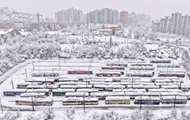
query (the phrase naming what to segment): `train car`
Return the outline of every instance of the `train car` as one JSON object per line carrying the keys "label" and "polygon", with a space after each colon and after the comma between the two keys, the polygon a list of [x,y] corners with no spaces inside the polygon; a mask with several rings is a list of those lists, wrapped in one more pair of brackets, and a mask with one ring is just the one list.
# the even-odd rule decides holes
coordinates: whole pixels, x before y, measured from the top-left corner
{"label": "train car", "polygon": [[34,77],[56,77],[60,75],[58,73],[48,72],[43,72],[37,71],[33,71],[31,76]]}
{"label": "train car", "polygon": [[29,89],[25,92],[28,93],[45,93],[46,96],[49,96],[50,92],[50,90],[48,89]]}
{"label": "train car", "polygon": [[108,78],[104,78],[100,77],[101,78],[93,79],[88,79],[84,81],[86,82],[90,82],[88,83],[93,82],[103,82],[108,83],[112,82],[112,79]]}
{"label": "train car", "polygon": [[107,63],[106,66],[118,66],[127,67],[129,65],[126,63]]}
{"label": "train car", "polygon": [[146,104],[155,105],[159,105],[160,103],[160,98],[159,97],[155,97],[143,96],[137,96],[139,97],[135,97],[134,104]]}
{"label": "train car", "polygon": [[92,85],[86,85],[88,84],[84,85],[61,85],[60,88],[63,89],[88,89],[92,88]]}
{"label": "train car", "polygon": [[102,91],[104,92],[98,91],[100,92],[95,92],[90,94],[91,97],[95,97],[99,99],[100,100],[105,100],[106,96],[110,95],[109,94],[109,92]]}
{"label": "train car", "polygon": [[151,58],[150,63],[157,63],[155,64],[162,63],[171,63],[171,60],[165,59],[152,59]]}
{"label": "train car", "polygon": [[159,77],[157,78],[151,78],[150,82],[157,82],[157,81],[161,83],[162,83],[162,81],[166,83],[177,82],[182,80],[177,77]]}
{"label": "train car", "polygon": [[125,70],[125,68],[120,66],[105,66],[100,69],[104,70]]}
{"label": "train car", "polygon": [[76,71],[68,71],[68,74],[72,74],[83,75],[92,75],[93,73],[93,71],[85,71],[79,70],[81,71],[78,70]]}
{"label": "train car", "polygon": [[20,94],[20,97],[24,98],[25,97],[30,97],[43,98],[46,96],[44,92],[40,93],[24,93]]}
{"label": "train car", "polygon": [[186,73],[183,71],[159,71],[158,73],[158,77],[174,77],[185,78]]}
{"label": "train car", "polygon": [[100,90],[98,89],[77,89],[77,92],[86,92],[90,93],[97,92]]}
{"label": "train car", "polygon": [[54,89],[52,92],[52,96],[65,96],[65,93],[68,92],[75,92],[75,89]]}
{"label": "train car", "polygon": [[97,72],[96,75],[98,77],[119,77],[123,74],[120,72],[114,72],[108,71],[110,72],[106,71],[108,72],[104,71],[106,72]]}
{"label": "train car", "polygon": [[62,105],[85,105],[83,104],[88,105],[98,105],[98,98],[83,97],[71,97],[67,98],[64,98],[62,102]]}
{"label": "train car", "polygon": [[14,89],[12,90],[4,90],[3,93],[4,96],[14,96],[19,95],[26,92],[28,90],[24,89]]}
{"label": "train car", "polygon": [[131,100],[132,99],[136,99],[134,98],[138,96],[142,96],[147,92],[140,92],[142,91],[136,92],[126,92],[128,91],[124,92],[125,94],[125,96],[129,96]]}
{"label": "train car", "polygon": [[85,82],[58,82],[58,84],[59,86],[64,85],[85,85],[87,83]]}
{"label": "train car", "polygon": [[187,97],[183,96],[165,96],[161,97],[161,100],[162,104],[175,104],[173,103],[178,104],[187,104]]}
{"label": "train car", "polygon": [[190,93],[188,92],[182,92],[177,96],[183,96],[187,97],[187,100],[190,100]]}
{"label": "train car", "polygon": [[132,89],[130,88],[135,89],[159,89],[161,87],[154,85],[149,85],[145,86],[145,85],[140,84],[138,85],[128,85],[127,88],[128,88]]}
{"label": "train car", "polygon": [[131,66],[135,67],[133,66],[142,67],[153,67],[153,64],[149,63],[133,63],[129,66],[133,67]]}
{"label": "train car", "polygon": [[16,105],[31,106],[52,106],[53,102],[53,100],[51,99],[41,99],[37,98],[39,99],[34,99],[33,102],[31,98],[19,98],[15,100]]}
{"label": "train car", "polygon": [[137,77],[125,77],[123,78],[112,78],[112,81],[115,82],[127,82],[130,81],[128,82],[133,81],[141,81],[141,78]]}
{"label": "train car", "polygon": [[29,85],[32,85],[32,83],[21,83],[17,84],[17,89],[27,89],[28,84]]}
{"label": "train car", "polygon": [[184,92],[188,92],[190,89],[190,85],[186,85],[182,84],[181,87],[181,88]]}
{"label": "train car", "polygon": [[179,89],[179,86],[175,85],[168,85],[170,86],[165,85],[163,86],[162,84],[161,88],[166,89]]}
{"label": "train car", "polygon": [[154,75],[154,73],[150,71],[131,71],[127,72],[126,76],[129,77],[153,77]]}
{"label": "train car", "polygon": [[27,89],[45,89],[47,87],[43,85],[39,85],[33,84],[34,85],[29,85],[28,84]]}
{"label": "train car", "polygon": [[99,90],[100,91],[110,91],[110,89],[108,85],[98,84],[94,84],[94,88]]}
{"label": "train car", "polygon": [[152,66],[144,66],[146,67],[142,66],[133,66],[129,68],[131,69],[129,70],[143,70],[148,71],[146,70],[153,71],[154,71],[154,67]]}
{"label": "train car", "polygon": [[157,67],[160,68],[180,68],[180,65],[178,64],[157,64]]}
{"label": "train car", "polygon": [[130,104],[130,100],[129,96],[107,96],[105,100],[105,103],[108,104]]}
{"label": "train car", "polygon": [[41,78],[34,78],[34,77],[30,79],[26,79],[25,82],[29,82],[33,84],[41,83],[42,84],[54,84],[54,79],[46,78],[47,77]]}
{"label": "train car", "polygon": [[60,77],[59,82],[78,82],[79,80],[75,78],[61,78]]}
{"label": "train car", "polygon": [[87,92],[66,92],[65,95],[65,97],[85,97],[83,96],[88,97],[90,94]]}

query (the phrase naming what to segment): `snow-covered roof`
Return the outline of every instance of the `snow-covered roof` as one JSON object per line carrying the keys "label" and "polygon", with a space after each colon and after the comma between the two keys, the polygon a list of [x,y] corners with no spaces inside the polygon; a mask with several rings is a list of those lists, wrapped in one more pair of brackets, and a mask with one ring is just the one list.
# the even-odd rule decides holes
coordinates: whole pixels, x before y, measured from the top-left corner
{"label": "snow-covered roof", "polygon": [[128,96],[108,96],[107,95],[106,100],[130,100],[130,97]]}

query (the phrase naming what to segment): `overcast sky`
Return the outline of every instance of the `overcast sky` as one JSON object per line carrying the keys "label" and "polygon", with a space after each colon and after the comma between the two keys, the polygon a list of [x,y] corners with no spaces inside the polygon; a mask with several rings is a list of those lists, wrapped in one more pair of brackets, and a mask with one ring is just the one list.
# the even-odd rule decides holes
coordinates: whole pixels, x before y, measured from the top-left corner
{"label": "overcast sky", "polygon": [[34,13],[34,14],[38,12],[39,12],[45,16],[54,18],[54,13],[60,10],[69,8],[73,7],[84,11],[84,13],[97,9],[105,8],[110,7],[108,8],[116,9],[120,11],[122,10],[126,10],[130,12],[143,13],[150,15],[153,19],[157,19],[166,16],[170,15],[173,12],[180,12],[184,14],[189,14],[190,16],[190,0],[0,0],[0,6],[6,6],[13,9],[21,12]]}

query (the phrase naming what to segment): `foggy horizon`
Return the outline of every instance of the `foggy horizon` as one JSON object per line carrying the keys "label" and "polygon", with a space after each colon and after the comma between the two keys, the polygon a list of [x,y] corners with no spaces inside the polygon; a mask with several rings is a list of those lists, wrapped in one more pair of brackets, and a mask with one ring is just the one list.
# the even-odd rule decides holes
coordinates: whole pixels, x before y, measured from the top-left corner
{"label": "foggy horizon", "polygon": [[183,2],[176,0],[167,0],[167,2],[163,0],[155,1],[157,0],[144,0],[140,2],[136,0],[129,0],[123,1],[125,0],[119,0],[119,2],[114,0],[104,0],[103,4],[101,0],[93,0],[89,1],[85,0],[78,1],[74,0],[66,1],[56,0],[52,1],[48,0],[44,1],[44,0],[39,1],[35,0],[26,0],[28,1],[22,0],[13,1],[11,0],[1,0],[0,3],[0,7],[7,7],[16,11],[27,13],[35,14],[38,12],[42,14],[46,17],[55,18],[54,16],[55,12],[56,12],[70,8],[75,8],[81,10],[85,13],[98,9],[106,8],[115,9],[119,11],[123,11],[124,10],[130,12],[128,13],[134,12],[139,14],[143,14],[150,15],[152,19],[159,19],[166,16],[170,16],[172,13],[179,12],[184,14],[188,14],[190,11],[189,5],[190,1],[184,0]]}

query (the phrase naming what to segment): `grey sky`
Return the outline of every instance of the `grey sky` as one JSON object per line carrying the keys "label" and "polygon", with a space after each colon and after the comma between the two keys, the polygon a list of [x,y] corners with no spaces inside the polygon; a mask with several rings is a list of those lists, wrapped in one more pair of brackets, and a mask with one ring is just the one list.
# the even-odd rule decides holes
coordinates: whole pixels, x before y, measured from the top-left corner
{"label": "grey sky", "polygon": [[184,14],[189,14],[190,16],[190,0],[0,0],[0,6],[6,6],[13,9],[18,11],[32,13],[36,14],[35,13],[39,12],[45,16],[52,17],[54,17],[54,13],[57,11],[64,9],[70,8],[72,7],[83,10],[85,13],[96,9],[106,8],[107,7],[121,11],[122,10],[126,10],[130,12],[143,13],[150,15],[155,19],[169,15],[173,12],[181,12]]}

